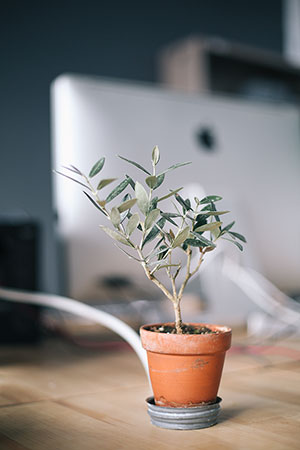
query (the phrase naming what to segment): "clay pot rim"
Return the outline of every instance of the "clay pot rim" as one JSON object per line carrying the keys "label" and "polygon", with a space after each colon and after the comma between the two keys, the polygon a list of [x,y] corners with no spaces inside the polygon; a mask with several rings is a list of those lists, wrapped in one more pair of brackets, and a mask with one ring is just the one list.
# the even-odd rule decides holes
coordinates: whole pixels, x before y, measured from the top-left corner
{"label": "clay pot rim", "polygon": [[[208,328],[212,329],[214,331],[219,331],[221,335],[222,334],[226,334],[226,333],[230,334],[232,333],[232,329],[230,327],[223,325],[207,323],[188,322],[184,322],[185,325],[200,326],[205,326]],[[150,327],[169,326],[173,326],[175,322],[161,322],[163,323],[159,323],[145,324],[140,327],[140,331],[146,332],[149,333],[157,333],[153,331],[146,328]],[[213,336],[215,336],[216,335],[212,333],[204,334],[192,334],[186,333],[181,335],[177,334],[165,333],[159,333],[160,335],[171,336],[176,336],[178,337],[185,336],[205,338]]]}
{"label": "clay pot rim", "polygon": [[174,354],[210,354],[224,352],[230,348],[232,331],[229,327],[223,325],[199,323],[193,323],[189,322],[188,324],[198,326],[206,326],[220,332],[216,334],[179,334],[157,333],[146,328],[153,326],[174,325],[174,322],[167,322],[165,323],[144,324],[140,329],[140,333],[143,347],[148,351],[157,353]]}

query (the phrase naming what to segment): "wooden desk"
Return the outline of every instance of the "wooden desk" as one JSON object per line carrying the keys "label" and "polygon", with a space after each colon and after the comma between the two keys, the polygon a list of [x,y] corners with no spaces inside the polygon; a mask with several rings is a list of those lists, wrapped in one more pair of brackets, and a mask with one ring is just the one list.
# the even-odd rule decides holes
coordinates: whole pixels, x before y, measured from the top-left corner
{"label": "wooden desk", "polygon": [[37,348],[0,348],[0,450],[39,450],[150,449],[262,449],[300,449],[300,342],[285,341],[273,348],[266,348],[263,355],[241,353],[236,347],[227,359],[220,394],[223,399],[221,416],[218,424],[212,428],[195,431],[172,431],[160,429],[151,425],[146,410],[145,399],[150,393],[142,366],[134,353],[129,350],[109,352],[102,352],[79,349],[59,341],[46,342]]}

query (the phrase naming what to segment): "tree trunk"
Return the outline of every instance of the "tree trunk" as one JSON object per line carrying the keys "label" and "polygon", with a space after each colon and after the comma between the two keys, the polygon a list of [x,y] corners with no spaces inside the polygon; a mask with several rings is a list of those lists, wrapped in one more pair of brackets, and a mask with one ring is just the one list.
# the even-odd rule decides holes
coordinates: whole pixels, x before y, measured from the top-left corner
{"label": "tree trunk", "polygon": [[173,305],[174,305],[175,319],[175,323],[176,333],[178,334],[182,334],[182,322],[180,306],[180,301],[177,300]]}

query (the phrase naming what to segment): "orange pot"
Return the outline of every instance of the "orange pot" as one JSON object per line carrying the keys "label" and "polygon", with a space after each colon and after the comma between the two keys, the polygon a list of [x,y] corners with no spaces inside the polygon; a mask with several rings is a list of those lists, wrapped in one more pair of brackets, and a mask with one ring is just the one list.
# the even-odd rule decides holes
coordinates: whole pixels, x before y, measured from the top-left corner
{"label": "orange pot", "polygon": [[167,324],[157,324],[145,325],[140,328],[140,333],[143,346],[147,351],[149,371],[156,405],[172,407],[192,407],[201,404],[216,401],[219,386],[226,352],[230,348],[232,331],[229,327],[207,324],[190,324],[194,325],[204,325],[219,333],[207,334],[169,334],[150,331],[148,327],[174,324]]}

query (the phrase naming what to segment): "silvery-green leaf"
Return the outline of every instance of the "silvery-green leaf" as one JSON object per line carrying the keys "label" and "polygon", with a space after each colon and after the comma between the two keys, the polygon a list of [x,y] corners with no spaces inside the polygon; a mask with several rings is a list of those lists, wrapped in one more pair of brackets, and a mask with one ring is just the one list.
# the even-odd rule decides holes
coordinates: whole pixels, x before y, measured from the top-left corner
{"label": "silvery-green leaf", "polygon": [[118,157],[133,165],[143,171],[149,175],[151,175],[151,173],[146,169],[142,166],[134,161],[132,161],[126,158],[121,156],[122,155],[118,155]]}
{"label": "silvery-green leaf", "polygon": [[139,223],[140,219],[138,213],[134,213],[130,218],[127,223],[126,230],[127,234],[130,236],[137,227]]}
{"label": "silvery-green leaf", "polygon": [[153,240],[160,232],[163,228],[166,222],[166,219],[162,217],[158,220],[157,225],[158,226],[154,225],[153,227],[147,235],[144,240],[142,244],[142,248],[143,248],[145,244]]}
{"label": "silvery-green leaf", "polygon": [[195,232],[192,231],[191,234],[192,235],[196,237],[196,239],[200,241],[203,245],[204,246],[210,246],[215,247],[215,244],[211,241],[205,238],[201,235],[199,233]]}
{"label": "silvery-green leaf", "polygon": [[185,162],[183,163],[178,163],[174,165],[171,166],[162,172],[160,173],[163,174],[164,174],[168,172],[176,169],[183,166],[191,164],[191,162]]}
{"label": "silvery-green leaf", "polygon": [[147,215],[145,221],[145,230],[147,230],[151,228],[154,223],[157,219],[160,214],[160,210],[158,209],[154,209],[148,214]]}
{"label": "silvery-green leaf", "polygon": [[222,222],[216,222],[218,221],[214,222],[213,222],[200,226],[193,231],[199,232],[208,231],[210,231],[216,229],[214,228],[219,228],[222,224]]}
{"label": "silvery-green leaf", "polygon": [[175,195],[175,199],[179,202],[183,209],[184,214],[185,213],[190,210],[192,210],[191,205],[189,199],[185,200],[177,193]]}
{"label": "silvery-green leaf", "polygon": [[111,183],[117,179],[115,178],[111,178],[107,179],[102,179],[99,183],[97,187],[98,192],[100,190]]}
{"label": "silvery-green leaf", "polygon": [[202,215],[207,217],[210,216],[216,216],[226,214],[230,212],[231,211],[205,211],[201,210],[201,212],[199,214],[200,217]]}
{"label": "silvery-green leaf", "polygon": [[82,186],[86,189],[90,190],[91,191],[90,187],[75,179],[63,173],[56,170],[54,170],[54,173],[61,175],[65,177]]}
{"label": "silvery-green leaf", "polygon": [[[211,210],[216,212],[217,210],[217,209],[214,203],[212,202],[210,203],[211,209]],[[220,221],[219,215],[215,214],[214,216],[216,221]]]}
{"label": "silvery-green leaf", "polygon": [[100,208],[100,207],[92,198],[89,194],[84,191],[83,192],[95,207],[99,210],[105,215],[106,215],[102,208]]}
{"label": "silvery-green leaf", "polygon": [[152,210],[157,208],[158,198],[159,197],[152,197],[154,198],[150,201],[149,210],[148,210],[149,212],[152,211]]}
{"label": "silvery-green leaf", "polygon": [[135,183],[133,179],[129,176],[126,174],[126,178],[128,181],[128,182],[132,188],[134,191],[135,189]]}
{"label": "silvery-green leaf", "polygon": [[105,158],[103,157],[98,161],[96,162],[90,171],[89,176],[91,178],[98,174],[102,169],[104,165],[105,161]]}
{"label": "silvery-green leaf", "polygon": [[121,213],[127,210],[132,208],[135,204],[137,200],[137,199],[133,198],[135,199],[130,199],[122,203],[118,208],[119,212]]}
{"label": "silvery-green leaf", "polygon": [[115,187],[113,191],[108,195],[106,199],[106,203],[110,202],[111,201],[122,192],[125,190],[129,183],[129,181],[127,177],[126,179],[122,181],[119,185]]}
{"label": "silvery-green leaf", "polygon": [[211,230],[211,234],[210,239],[212,240],[213,238],[216,239],[221,235],[221,231],[220,228],[216,228]]}
{"label": "silvery-green leaf", "polygon": [[[121,223],[125,222],[124,221],[128,216],[128,219],[131,214],[129,209],[121,212],[120,213],[121,219]],[[128,192],[122,199],[121,205],[132,198],[132,197]]]}
{"label": "silvery-green leaf", "polygon": [[165,176],[165,174],[160,174],[162,175],[159,175],[155,178],[157,178],[157,182],[154,188],[152,189],[156,189],[163,183]]}
{"label": "silvery-green leaf", "polygon": [[198,214],[196,217],[196,221],[194,225],[194,229],[195,229],[201,226],[206,224],[207,222],[207,217],[203,215],[199,214],[201,215]]}
{"label": "silvery-green leaf", "polygon": [[68,167],[69,166],[61,166],[65,169],[71,172],[76,174],[77,175],[83,176],[82,175],[82,174],[76,167],[72,166]]}
{"label": "silvery-green leaf", "polygon": [[150,188],[154,189],[155,185],[156,187],[157,181],[157,177],[155,176],[148,176],[145,181],[146,181],[146,183]]}
{"label": "silvery-green leaf", "polygon": [[222,229],[222,232],[227,232],[234,226],[235,222],[236,221],[232,221],[231,223],[226,226]]}
{"label": "silvery-green leaf", "polygon": [[144,262],[144,261],[135,257],[127,252],[121,247],[116,244],[115,243],[116,247],[117,247],[131,259],[132,259],[138,262]]}
{"label": "silvery-green leaf", "polygon": [[197,205],[199,205],[200,204],[200,200],[196,197],[194,197],[194,200]]}
{"label": "silvery-green leaf", "polygon": [[247,243],[246,238],[242,235],[239,233],[230,231],[229,234],[230,235],[235,238],[240,239],[242,242]]}
{"label": "silvery-green leaf", "polygon": [[178,227],[178,226],[175,221],[173,221],[171,217],[176,217],[180,216],[177,214],[167,213],[162,213],[161,211],[161,216],[166,218],[167,222],[168,221],[172,224]]}
{"label": "silvery-green leaf", "polygon": [[155,253],[158,258],[159,261],[163,260],[166,256],[170,249],[165,245],[163,245],[159,247],[159,251],[158,251]]}
{"label": "silvery-green leaf", "polygon": [[147,214],[149,206],[149,202],[147,193],[143,186],[137,181],[135,185],[135,193],[137,201],[138,206],[141,211],[145,215]]}
{"label": "silvery-green leaf", "polygon": [[188,227],[186,227],[176,236],[172,244],[172,247],[175,248],[181,245],[188,237],[190,233],[190,228]]}
{"label": "silvery-green leaf", "polygon": [[83,174],[78,168],[73,165],[70,165],[70,167],[74,169],[79,175],[83,175]]}
{"label": "silvery-green leaf", "polygon": [[200,202],[200,204],[204,204],[218,201],[222,200],[222,197],[215,195],[209,195],[211,196],[207,196],[203,198]]}
{"label": "silvery-green leaf", "polygon": [[182,187],[180,188],[179,188],[170,192],[171,193],[167,194],[164,196],[158,199],[157,202],[163,201],[164,200],[174,195],[179,192],[179,191],[183,189]]}
{"label": "silvery-green leaf", "polygon": [[190,238],[186,239],[185,244],[195,247],[210,247],[214,248],[217,246],[210,241],[209,241],[202,237],[200,241],[200,237],[196,239],[194,239]]}
{"label": "silvery-green leaf", "polygon": [[243,251],[243,247],[239,242],[223,237],[221,238],[225,240],[226,240],[232,243],[238,247],[241,251]]}
{"label": "silvery-green leaf", "polygon": [[160,154],[158,146],[155,146],[152,151],[152,162],[154,166],[156,166],[160,159]]}
{"label": "silvery-green leaf", "polygon": [[115,207],[113,207],[110,213],[110,219],[113,225],[117,228],[120,224],[121,219],[119,210]]}
{"label": "silvery-green leaf", "polygon": [[112,230],[109,228],[104,226],[100,226],[101,229],[112,238],[124,244],[124,245],[131,246],[125,237],[120,233],[116,231]]}
{"label": "silvery-green leaf", "polygon": [[157,249],[164,240],[163,236],[156,244],[155,246],[147,256],[145,259],[147,260],[151,259],[154,255],[155,254],[156,254],[155,250]]}

